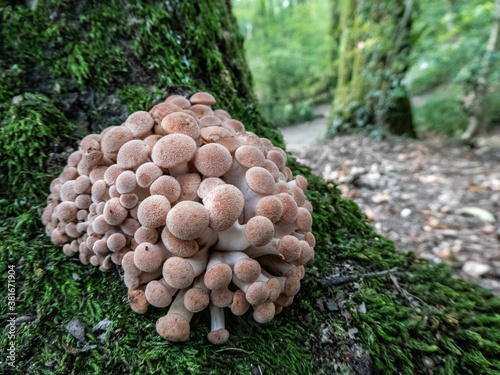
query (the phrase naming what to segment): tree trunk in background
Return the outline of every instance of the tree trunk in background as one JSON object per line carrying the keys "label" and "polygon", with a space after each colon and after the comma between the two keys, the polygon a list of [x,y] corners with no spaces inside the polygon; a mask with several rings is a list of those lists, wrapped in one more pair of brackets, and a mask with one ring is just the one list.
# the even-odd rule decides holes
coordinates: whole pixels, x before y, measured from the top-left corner
{"label": "tree trunk in background", "polygon": [[334,34],[341,35],[338,69],[338,79],[333,106],[333,123],[330,129],[332,133],[346,131],[356,127],[378,129],[388,131],[393,134],[415,136],[410,102],[402,80],[408,68],[407,58],[410,51],[409,37],[411,26],[411,13],[413,1],[394,0],[387,2],[369,2],[362,0],[341,0],[340,5],[340,24]]}
{"label": "tree trunk in background", "polygon": [[493,25],[485,54],[483,58],[478,76],[471,89],[464,95],[463,104],[464,109],[469,117],[468,127],[461,138],[466,141],[473,139],[486,129],[487,125],[486,108],[487,110],[487,98],[489,86],[489,78],[491,74],[492,62],[493,55],[500,50],[500,0],[496,0],[495,5],[495,16]]}

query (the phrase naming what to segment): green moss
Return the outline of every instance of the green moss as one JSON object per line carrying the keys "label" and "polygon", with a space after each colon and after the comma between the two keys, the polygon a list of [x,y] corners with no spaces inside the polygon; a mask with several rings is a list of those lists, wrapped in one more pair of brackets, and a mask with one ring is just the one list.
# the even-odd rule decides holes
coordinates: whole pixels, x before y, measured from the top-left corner
{"label": "green moss", "polygon": [[[47,172],[47,156],[58,139],[66,139],[72,133],[67,118],[71,112],[63,104],[67,95],[75,92],[83,102],[93,91],[96,99],[115,95],[132,111],[146,107],[157,99],[157,88],[188,94],[197,88],[213,92],[220,106],[245,123],[247,128],[271,139],[276,145],[283,146],[282,135],[259,115],[251,89],[251,78],[244,59],[241,39],[228,2],[186,1],[176,3],[127,1],[91,2],[41,1],[34,12],[23,6],[2,5],[2,69],[19,72],[3,92],[9,107],[13,96],[25,92],[52,92],[55,81],[61,85],[60,95],[52,97],[25,93],[21,102],[2,114],[0,179],[7,182],[0,212],[0,278],[5,284],[8,264],[16,264],[17,314],[32,317],[32,321],[18,325],[16,369],[11,373],[60,374],[187,373],[238,374],[271,373],[275,374],[356,373],[359,359],[347,358],[353,344],[362,344],[367,357],[364,363],[380,373],[427,373],[428,357],[434,361],[435,374],[492,374],[499,371],[500,301],[488,292],[467,282],[451,279],[449,267],[437,267],[395,251],[392,242],[376,234],[356,204],[341,198],[335,184],[325,182],[291,158],[288,164],[294,172],[305,175],[311,184],[308,196],[314,207],[314,233],[317,239],[316,263],[309,268],[296,302],[271,323],[263,326],[253,322],[250,316],[227,317],[231,340],[221,348],[207,344],[208,318],[206,313],[195,315],[191,341],[181,344],[168,343],[155,334],[154,322],[163,313],[155,308],[144,315],[136,315],[126,306],[126,289],[117,274],[102,273],[65,256],[45,235],[39,218],[47,195],[51,172]],[[323,287],[318,281],[339,272],[357,274],[388,269],[398,267],[393,277],[367,280],[336,287]],[[76,318],[86,325],[86,341],[97,348],[75,355],[68,348],[83,348],[64,328],[64,324]],[[105,317],[114,322],[101,339],[101,332],[92,332],[91,328]],[[110,109],[89,103],[95,122]],[[321,301],[342,301],[342,313],[326,309]],[[63,156],[52,170],[59,173],[67,156],[56,147],[53,151]],[[41,82],[22,72],[41,72]],[[6,311],[5,299],[0,299],[0,307],[3,317]],[[8,339],[4,330],[1,337],[2,347],[6,347]],[[353,327],[359,330],[354,340],[349,333]],[[367,313],[359,312],[364,302]]]}

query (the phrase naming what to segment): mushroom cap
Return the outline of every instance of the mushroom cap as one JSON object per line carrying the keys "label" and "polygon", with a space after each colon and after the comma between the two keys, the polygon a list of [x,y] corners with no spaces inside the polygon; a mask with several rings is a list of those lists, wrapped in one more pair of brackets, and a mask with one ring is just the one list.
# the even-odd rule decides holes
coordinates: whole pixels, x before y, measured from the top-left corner
{"label": "mushroom cap", "polygon": [[295,237],[291,235],[286,235],[281,238],[278,244],[278,250],[283,257],[286,262],[292,262],[296,260],[300,257],[300,253],[301,249],[299,240]]}
{"label": "mushroom cap", "polygon": [[219,177],[225,174],[231,167],[233,159],[227,148],[215,143],[209,143],[199,148],[194,159],[194,164],[198,171],[207,177]]}
{"label": "mushroom cap", "polygon": [[194,271],[189,261],[183,258],[173,256],[169,258],[164,262],[163,267],[163,277],[168,284],[174,288],[183,289],[188,287],[192,284],[195,277]]}
{"label": "mushroom cap", "polygon": [[149,304],[146,298],[145,293],[143,288],[139,289],[128,290],[128,300],[132,309],[137,313],[142,314],[144,314],[147,310]]}
{"label": "mushroom cap", "polygon": [[116,160],[117,154],[121,147],[126,143],[130,141],[134,138],[132,132],[128,128],[120,126],[116,126],[112,127],[108,127],[106,133],[102,136],[101,143],[102,153],[103,151],[104,155],[113,160]]}
{"label": "mushroom cap", "polygon": [[127,169],[136,168],[147,161],[149,152],[149,147],[144,141],[140,140],[131,140],[123,145],[118,152],[117,157],[117,165],[122,168]]}
{"label": "mushroom cap", "polygon": [[158,239],[158,231],[155,229],[144,227],[140,227],[134,234],[134,238],[137,243],[149,242],[150,243],[156,243]]}
{"label": "mushroom cap", "polygon": [[248,258],[243,258],[236,262],[233,268],[234,276],[239,280],[246,283],[252,283],[257,280],[261,273],[261,267],[258,261],[254,259]]}
{"label": "mushroom cap", "polygon": [[167,225],[162,229],[161,237],[162,241],[165,246],[170,252],[176,256],[181,257],[190,257],[194,255],[199,249],[198,243],[194,240],[182,240],[176,237],[168,231]]}
{"label": "mushroom cap", "polygon": [[159,195],[151,195],[145,199],[141,202],[138,208],[138,219],[142,226],[149,228],[157,228],[165,224],[167,215],[170,210],[171,206],[169,200],[165,196]]}
{"label": "mushroom cap", "polygon": [[145,291],[145,295],[148,302],[152,305],[161,308],[166,307],[171,304],[172,296],[168,290],[160,281],[156,280],[151,280],[147,285]]}
{"label": "mushroom cap", "polygon": [[197,193],[198,188],[201,183],[201,176],[197,173],[190,173],[177,177],[177,180],[180,186],[181,190],[180,195],[178,199],[180,201],[191,200],[195,200],[198,198]]}
{"label": "mushroom cap", "polygon": [[109,166],[105,172],[103,178],[103,179],[108,186],[111,186],[115,184],[118,177],[125,169],[122,168],[115,164]]}
{"label": "mushroom cap", "polygon": [[297,276],[288,276],[285,282],[284,290],[284,294],[288,297],[292,297],[296,295],[300,289],[300,278]]}
{"label": "mushroom cap", "polygon": [[204,310],[208,306],[210,302],[210,298],[209,294],[206,290],[199,288],[196,287],[189,289],[186,293],[184,297],[184,306],[190,311],[195,313]]}
{"label": "mushroom cap", "polygon": [[154,106],[149,112],[156,124],[160,125],[163,119],[163,118],[174,112],[181,112],[182,110],[183,109],[178,106],[171,103],[170,103],[163,102],[165,103],[160,103]]}
{"label": "mushroom cap", "polygon": [[163,171],[155,164],[151,162],[146,163],[141,165],[136,171],[135,175],[137,183],[140,187],[145,188],[149,187],[156,179],[163,175]]}
{"label": "mushroom cap", "polygon": [[132,209],[137,206],[139,199],[137,195],[133,193],[129,193],[125,194],[121,194],[119,199],[122,206],[127,209]]}
{"label": "mushroom cap", "polygon": [[73,221],[76,217],[76,216],[78,209],[75,203],[73,202],[68,201],[66,202],[61,202],[58,206],[57,205],[55,210],[57,218],[60,220],[64,222],[68,222]]}
{"label": "mushroom cap", "polygon": [[308,183],[306,179],[301,175],[297,175],[295,178],[296,184],[304,193],[307,191]]}
{"label": "mushroom cap", "polygon": [[269,322],[274,318],[275,312],[275,306],[273,302],[267,301],[260,305],[256,308],[253,314],[253,317],[257,323],[262,323],[260,324]]}
{"label": "mushroom cap", "polygon": [[89,177],[84,175],[83,175],[81,176],[80,176],[75,180],[73,185],[73,189],[76,194],[82,194],[90,190],[92,184]]}
{"label": "mushroom cap", "polygon": [[100,144],[102,140],[101,136],[97,134],[89,134],[80,141],[79,147],[79,151],[83,154],[87,152],[90,149],[100,150],[101,144]]}
{"label": "mushroom cap", "polygon": [[254,216],[249,220],[245,226],[245,236],[249,243],[253,246],[262,247],[269,243],[272,239],[274,235],[274,226],[272,222],[267,218],[263,216]]}
{"label": "mushroom cap", "polygon": [[226,184],[214,188],[204,199],[203,202],[209,212],[210,224],[209,223],[210,228],[219,232],[227,229],[234,224],[241,214],[244,204],[244,199],[243,195],[239,189],[233,185]]}
{"label": "mushroom cap", "polygon": [[208,126],[210,127],[205,127],[200,130],[200,134],[202,139],[206,142],[209,143],[218,142],[221,138],[231,137],[232,135],[230,131],[222,127],[218,126]]}
{"label": "mushroom cap", "polygon": [[87,194],[82,194],[78,196],[77,196],[75,200],[75,203],[78,209],[87,209],[90,205],[92,203],[91,196]]}
{"label": "mushroom cap", "polygon": [[166,220],[166,224],[169,230],[174,236],[183,240],[193,240],[199,237],[209,225],[209,214],[206,208],[202,204],[192,201],[183,201],[176,204],[168,213]]}
{"label": "mushroom cap", "polygon": [[221,328],[221,329],[208,333],[207,337],[210,342],[215,345],[220,345],[224,343],[228,340],[229,336],[229,332],[224,328]]}
{"label": "mushroom cap", "polygon": [[134,138],[137,138],[142,136],[149,132],[154,126],[154,121],[152,117],[148,112],[143,111],[139,111],[131,114],[127,119],[123,125],[130,130]]}
{"label": "mushroom cap", "polygon": [[280,281],[276,278],[270,278],[267,282],[268,287],[270,292],[269,296],[269,300],[274,301],[278,298],[281,292],[281,285]]}
{"label": "mushroom cap", "polygon": [[128,236],[129,236],[133,237],[135,233],[141,226],[141,225],[138,220],[128,217],[120,224],[120,229]]}
{"label": "mushroom cap", "polygon": [[157,141],[163,137],[163,135],[157,134],[152,134],[150,135],[149,135],[143,139],[146,144],[148,145],[150,150],[148,156],[151,156],[151,154],[155,144],[157,143]]}
{"label": "mushroom cap", "polygon": [[226,111],[221,109],[218,109],[214,111],[214,115],[218,117],[222,121],[224,121],[231,118],[230,114]]}
{"label": "mushroom cap", "polygon": [[275,165],[281,170],[285,167],[286,161],[286,160],[281,153],[275,150],[272,150],[268,152],[267,157],[270,161],[274,162]]}
{"label": "mushroom cap", "polygon": [[230,306],[232,302],[234,292],[233,292],[227,288],[223,288],[221,289],[216,289],[211,291],[210,294],[210,300],[212,304],[218,307],[222,308]]}
{"label": "mushroom cap", "polygon": [[275,182],[273,177],[269,171],[264,168],[260,167],[252,167],[246,172],[245,177],[247,183],[250,189],[258,194],[265,195],[270,195],[274,193]]}
{"label": "mushroom cap", "polygon": [[211,290],[215,290],[225,288],[231,283],[232,277],[233,272],[230,266],[224,263],[219,263],[206,270],[204,277],[204,282],[207,288]]}
{"label": "mushroom cap", "polygon": [[312,217],[308,210],[302,207],[298,207],[297,217],[295,221],[299,231],[304,232],[310,232],[312,229]]}
{"label": "mushroom cap", "polygon": [[185,110],[189,108],[191,105],[190,101],[183,96],[179,95],[174,95],[172,96],[171,96],[165,100],[165,103],[175,105]]}
{"label": "mushroom cap", "polygon": [[200,136],[200,129],[197,122],[195,118],[186,113],[182,112],[176,112],[167,116],[162,120],[161,125],[164,131],[168,134],[184,134],[194,139],[198,139]]}
{"label": "mushroom cap", "polygon": [[239,316],[245,314],[248,310],[250,306],[250,304],[246,299],[245,294],[242,290],[238,289],[234,294],[231,306],[231,311],[234,315]]}
{"label": "mushroom cap", "polygon": [[151,155],[153,162],[161,168],[171,168],[189,162],[194,156],[197,149],[196,142],[189,136],[182,134],[170,134],[160,139],[155,145]]}
{"label": "mushroom cap", "polygon": [[198,118],[209,115],[213,115],[213,112],[209,106],[201,104],[196,104],[192,106],[191,106],[189,110],[195,113]]}
{"label": "mushroom cap", "polygon": [[69,155],[67,163],[68,166],[75,167],[77,166],[82,157],[82,152],[80,151],[75,151]]}
{"label": "mushroom cap", "polygon": [[225,183],[222,179],[215,177],[210,177],[203,179],[203,180],[200,184],[197,191],[197,195],[202,199],[203,199],[216,187],[222,185],[226,184]]}
{"label": "mushroom cap", "polygon": [[123,172],[122,172],[118,177],[116,181],[116,188],[118,192],[118,193],[123,194],[132,193],[135,189],[137,185],[136,176],[134,172],[128,170]]}
{"label": "mushroom cap", "polygon": [[60,197],[62,201],[73,201],[77,198],[77,194],[74,189],[74,183],[76,183],[72,180],[70,180],[63,183],[60,190]]}
{"label": "mushroom cap", "polygon": [[266,283],[259,281],[253,283],[247,288],[246,293],[246,298],[249,303],[253,305],[259,305],[268,299],[269,295],[269,289]]}
{"label": "mushroom cap", "polygon": [[156,324],[156,329],[159,335],[165,338],[170,341],[177,342],[184,341],[188,340],[190,333],[190,323],[182,316],[176,313],[171,313],[159,318]]}
{"label": "mushroom cap", "polygon": [[281,217],[283,213],[283,206],[279,198],[273,195],[269,195],[271,196],[266,196],[261,198],[257,203],[255,210],[255,215],[260,216],[266,217],[273,223],[277,222]]}
{"label": "mushroom cap", "polygon": [[258,167],[264,167],[266,161],[264,156],[260,150],[254,146],[242,145],[236,150],[235,155],[236,160],[243,166],[247,168]]}
{"label": "mushroom cap", "polygon": [[163,258],[161,249],[157,246],[147,242],[139,244],[136,248],[134,252],[134,263],[141,271],[146,272],[153,272],[159,269],[162,265]]}
{"label": "mushroom cap", "polygon": [[210,126],[220,126],[222,125],[222,121],[216,116],[212,115],[206,115],[208,116],[204,116],[199,119],[199,127],[202,128]]}
{"label": "mushroom cap", "polygon": [[285,193],[281,193],[276,195],[280,200],[283,208],[283,212],[280,220],[286,223],[292,223],[296,220],[298,212],[298,208],[296,202],[290,194]]}
{"label": "mushroom cap", "polygon": [[128,215],[128,210],[121,205],[119,198],[112,198],[106,202],[103,213],[103,216],[107,223],[111,225],[119,225],[125,220]]}
{"label": "mushroom cap", "polygon": [[125,247],[126,245],[126,237],[121,233],[113,233],[108,237],[107,242],[107,247],[113,252],[119,251]]}
{"label": "mushroom cap", "polygon": [[161,195],[166,197],[170,202],[174,202],[178,200],[181,194],[181,186],[177,180],[173,176],[162,175],[153,182],[150,187],[150,193],[153,195]]}
{"label": "mushroom cap", "polygon": [[214,105],[216,102],[214,97],[210,94],[206,92],[199,92],[190,97],[190,102],[193,104],[201,104],[209,106]]}
{"label": "mushroom cap", "polygon": [[245,131],[245,127],[244,126],[240,121],[232,119],[228,119],[222,123],[222,126],[227,129],[229,129],[237,133],[239,132],[243,132]]}

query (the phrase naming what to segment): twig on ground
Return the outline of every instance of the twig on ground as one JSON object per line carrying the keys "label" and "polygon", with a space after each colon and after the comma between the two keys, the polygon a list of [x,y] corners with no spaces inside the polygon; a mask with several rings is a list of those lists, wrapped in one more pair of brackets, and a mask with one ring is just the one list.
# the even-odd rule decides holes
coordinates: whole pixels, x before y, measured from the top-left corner
{"label": "twig on ground", "polygon": [[363,274],[356,275],[338,276],[337,277],[320,279],[319,281],[322,286],[326,287],[330,286],[334,286],[357,281],[363,279],[367,279],[381,277],[396,271],[398,267],[394,267],[394,268],[387,270],[382,271]]}
{"label": "twig on ground", "polygon": [[226,351],[239,351],[248,354],[253,354],[253,351],[250,352],[239,348],[228,347],[226,348],[220,349],[214,352],[217,353],[218,353]]}

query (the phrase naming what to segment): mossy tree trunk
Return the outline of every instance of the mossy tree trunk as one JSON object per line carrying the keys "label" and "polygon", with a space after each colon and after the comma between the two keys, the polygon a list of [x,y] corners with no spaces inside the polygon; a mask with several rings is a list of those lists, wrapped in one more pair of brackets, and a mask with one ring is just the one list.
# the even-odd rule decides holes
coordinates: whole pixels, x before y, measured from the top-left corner
{"label": "mossy tree trunk", "polygon": [[403,82],[404,76],[408,68],[407,60],[410,49],[409,37],[411,26],[411,13],[413,6],[412,0],[405,1],[399,0],[369,2],[364,0],[340,0],[340,21],[336,33],[341,36],[338,67],[338,78],[333,105],[333,123],[330,130],[332,134],[349,130],[358,127],[383,130],[399,135],[415,136],[411,107]]}
{"label": "mossy tree trunk", "polygon": [[469,141],[483,132],[488,126],[486,113],[488,90],[490,86],[489,81],[493,67],[493,63],[495,56],[500,50],[500,0],[495,1],[495,11],[494,22],[486,50],[481,63],[481,66],[476,78],[468,86],[463,99],[463,107],[469,118],[467,129],[461,136],[462,140]]}
{"label": "mossy tree trunk", "polygon": [[[288,164],[295,174],[302,174],[309,180],[308,198],[314,206],[313,231],[317,239],[315,264],[309,268],[293,305],[267,325],[256,324],[249,316],[237,317],[227,314],[227,326],[232,338],[222,348],[207,344],[208,314],[196,314],[192,324],[192,336],[187,343],[169,343],[154,333],[154,324],[165,312],[156,308],[139,317],[123,302],[127,291],[118,273],[104,273],[65,256],[45,235],[40,219],[50,180],[59,173],[77,138],[106,126],[121,124],[130,111],[145,109],[172,92],[186,94],[200,89],[212,92],[220,106],[245,123],[247,128],[283,147],[281,134],[258,113],[237,27],[229,1],[85,1],[39,0],[30,7],[1,2],[0,157],[0,279],[6,288],[9,265],[14,266],[17,322],[15,339],[6,328],[1,335],[2,373],[96,374],[161,373],[184,374],[309,374],[313,373],[372,374],[497,374],[500,370],[500,300],[487,291],[464,281],[452,279],[449,266],[435,266],[396,251],[390,241],[376,234],[354,202],[342,198],[335,184],[315,176],[291,157]],[[80,342],[64,326],[77,319],[86,332]],[[7,298],[0,298],[0,317],[5,328],[10,308]],[[4,359],[13,340],[17,353],[12,368]],[[113,321],[105,331],[91,328],[104,319]]]}

